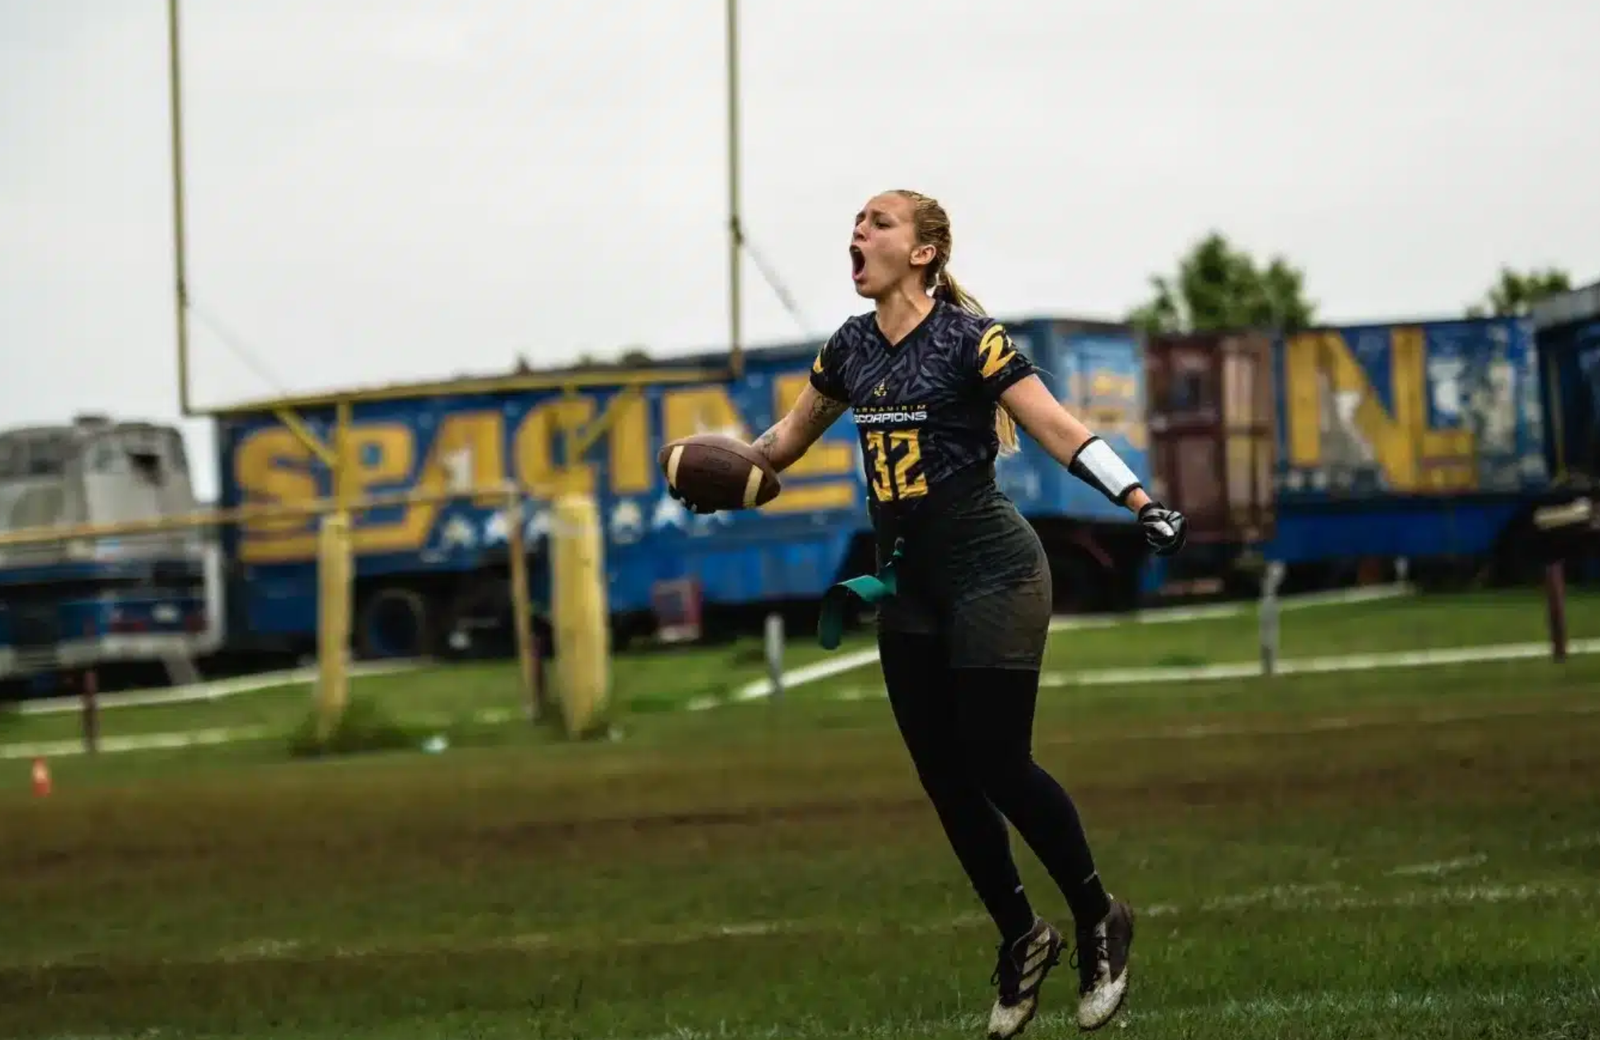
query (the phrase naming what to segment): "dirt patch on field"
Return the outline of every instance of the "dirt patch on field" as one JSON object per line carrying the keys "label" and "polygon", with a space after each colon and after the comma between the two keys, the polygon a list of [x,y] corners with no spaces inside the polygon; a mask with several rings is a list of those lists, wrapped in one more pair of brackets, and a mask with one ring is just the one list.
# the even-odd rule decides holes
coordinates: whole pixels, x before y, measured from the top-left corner
{"label": "dirt patch on field", "polygon": [[[713,759],[690,760],[682,771],[665,763],[585,789],[580,785],[551,790],[535,776],[474,788],[469,775],[442,790],[438,772],[390,770],[379,785],[356,772],[327,774],[318,797],[265,785],[189,797],[176,782],[163,797],[134,801],[86,790],[13,815],[4,830],[19,837],[0,844],[0,868],[11,885],[51,887],[62,878],[96,881],[153,872],[178,880],[237,870],[260,874],[281,863],[303,872],[318,863],[341,875],[365,863],[393,872],[405,864],[512,855],[521,860],[669,856],[700,850],[844,847],[895,841],[901,832],[931,833],[937,821],[906,760],[893,746],[813,743],[758,767],[742,759],[723,768]],[[1098,821],[1179,822],[1210,808],[1244,823],[1295,813],[1389,805],[1452,805],[1573,800],[1592,790],[1600,773],[1600,719],[1493,719],[1426,727],[1397,723],[1378,730],[1330,726],[1305,732],[1213,734],[1186,741],[1043,743],[1038,758]]]}

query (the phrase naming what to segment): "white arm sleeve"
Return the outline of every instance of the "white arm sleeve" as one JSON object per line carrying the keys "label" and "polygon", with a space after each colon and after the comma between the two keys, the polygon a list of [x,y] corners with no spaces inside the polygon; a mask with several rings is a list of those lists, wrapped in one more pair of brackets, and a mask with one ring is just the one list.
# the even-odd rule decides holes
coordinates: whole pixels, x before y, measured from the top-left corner
{"label": "white arm sleeve", "polygon": [[1074,456],[1068,467],[1069,472],[1098,490],[1109,499],[1120,506],[1134,490],[1143,486],[1135,474],[1108,444],[1096,435],[1090,437]]}

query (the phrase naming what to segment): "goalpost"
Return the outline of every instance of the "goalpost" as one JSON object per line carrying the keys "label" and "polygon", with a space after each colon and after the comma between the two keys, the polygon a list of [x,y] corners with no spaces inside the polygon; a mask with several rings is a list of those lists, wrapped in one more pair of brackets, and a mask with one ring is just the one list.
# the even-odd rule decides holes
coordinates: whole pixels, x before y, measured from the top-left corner
{"label": "goalpost", "polygon": [[[348,666],[354,581],[353,513],[387,501],[423,501],[418,495],[357,497],[350,492],[349,433],[354,405],[362,400],[424,397],[436,392],[555,389],[565,391],[602,386],[636,389],[651,385],[730,381],[743,373],[740,266],[745,243],[739,212],[738,0],[725,0],[727,114],[729,352],[727,366],[620,372],[615,370],[522,375],[262,401],[220,408],[197,408],[191,394],[180,31],[179,0],[167,0],[170,126],[178,397],[183,418],[211,417],[248,412],[273,414],[329,473],[333,497],[311,505],[270,507],[285,516],[299,510],[320,517],[317,545],[319,617],[319,731],[331,732],[348,699]],[[569,735],[585,732],[604,709],[609,697],[609,610],[598,504],[571,481],[558,481],[562,490],[552,500],[552,585],[557,683],[563,724]],[[531,703],[544,695],[537,687],[529,615],[531,611],[521,517],[521,490],[508,482],[505,487],[459,492],[451,497],[505,496],[511,536],[511,574],[521,686]],[[583,429],[568,428],[564,466],[573,468],[609,425],[613,408]],[[323,443],[302,416],[305,409],[331,407],[334,412],[332,443]],[[268,507],[248,507],[187,520],[197,526],[268,515]]]}

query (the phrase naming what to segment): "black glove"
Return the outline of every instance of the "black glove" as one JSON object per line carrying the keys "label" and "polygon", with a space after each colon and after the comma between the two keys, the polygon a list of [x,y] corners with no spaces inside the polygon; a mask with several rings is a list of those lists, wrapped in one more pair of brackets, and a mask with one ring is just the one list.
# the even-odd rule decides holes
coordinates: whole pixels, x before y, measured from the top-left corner
{"label": "black glove", "polygon": [[668,486],[669,494],[672,498],[678,501],[691,512],[700,515],[707,515],[718,511],[712,507],[702,507],[685,499],[681,493],[669,484]]}
{"label": "black glove", "polygon": [[1157,555],[1170,555],[1179,551],[1186,541],[1187,520],[1181,513],[1167,508],[1152,500],[1138,510],[1138,520],[1143,528],[1146,541]]}

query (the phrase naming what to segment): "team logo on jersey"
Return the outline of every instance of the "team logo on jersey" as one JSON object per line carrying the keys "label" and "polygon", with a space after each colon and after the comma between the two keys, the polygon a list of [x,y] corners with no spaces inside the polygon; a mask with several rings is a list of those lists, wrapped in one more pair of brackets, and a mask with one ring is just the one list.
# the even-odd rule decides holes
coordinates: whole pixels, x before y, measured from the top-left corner
{"label": "team logo on jersey", "polygon": [[[853,410],[856,425],[875,426],[891,426],[926,422],[928,415],[927,406],[923,404],[880,404],[861,407]],[[870,393],[875,400],[881,400],[887,397],[889,392],[885,381],[880,381]]]}
{"label": "team logo on jersey", "polygon": [[925,423],[928,418],[927,406],[919,404],[910,406],[904,405],[895,405],[879,407],[866,407],[853,410],[855,424],[871,426],[913,424]]}
{"label": "team logo on jersey", "polygon": [[986,330],[980,340],[978,347],[981,367],[980,374],[983,379],[988,379],[1001,371],[1007,363],[1015,357],[1016,353],[1003,326],[997,322]]}

